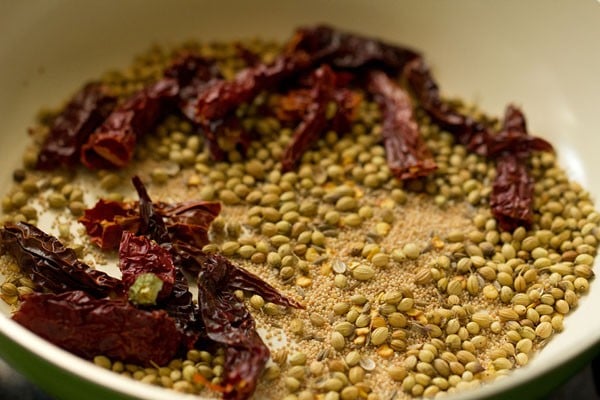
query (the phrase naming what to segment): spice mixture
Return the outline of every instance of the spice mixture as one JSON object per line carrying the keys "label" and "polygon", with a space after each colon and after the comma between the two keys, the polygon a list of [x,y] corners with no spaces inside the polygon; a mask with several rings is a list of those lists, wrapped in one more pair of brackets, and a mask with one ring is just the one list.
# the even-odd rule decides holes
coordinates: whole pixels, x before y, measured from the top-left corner
{"label": "spice mixture", "polygon": [[[588,289],[598,242],[600,217],[587,191],[567,178],[546,141],[529,135],[522,112],[512,105],[501,122],[459,102],[443,99],[422,57],[413,51],[322,26],[300,29],[286,45],[258,40],[228,43],[186,43],[171,48],[155,47],[136,58],[128,68],[109,72],[83,88],[60,110],[43,112],[31,131],[32,143],[13,175],[15,184],[2,199],[2,299],[13,307],[15,320],[54,343],[113,371],[146,383],[210,397],[350,400],[430,397],[476,387],[524,365],[562,327],[564,318]],[[102,342],[115,340],[122,346],[103,346]]]}

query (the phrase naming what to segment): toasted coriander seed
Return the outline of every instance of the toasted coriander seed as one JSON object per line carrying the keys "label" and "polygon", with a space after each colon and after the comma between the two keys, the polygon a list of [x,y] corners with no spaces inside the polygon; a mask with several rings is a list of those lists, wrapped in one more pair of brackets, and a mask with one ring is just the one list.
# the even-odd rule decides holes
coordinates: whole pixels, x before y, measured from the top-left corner
{"label": "toasted coriander seed", "polygon": [[337,201],[335,205],[336,210],[343,212],[348,212],[357,210],[358,206],[358,203],[356,199],[352,197],[348,196],[343,196],[345,197],[342,197],[338,200]]}
{"label": "toasted coriander seed", "polygon": [[283,378],[286,389],[291,392],[295,392],[299,390],[301,384],[299,380],[293,377],[288,376]]}
{"label": "toasted coriander seed", "polygon": [[261,295],[254,295],[252,297],[251,295],[250,302],[251,306],[256,309],[261,309],[265,304],[265,302]]}
{"label": "toasted coriander seed", "polygon": [[464,280],[459,278],[454,278],[449,282],[446,290],[449,295],[454,295],[458,296],[462,294],[463,288],[463,284]]}
{"label": "toasted coriander seed", "polygon": [[386,342],[389,335],[389,331],[387,327],[381,327],[377,328],[371,333],[370,340],[373,345],[378,346]]}
{"label": "toasted coriander seed", "polygon": [[430,268],[422,268],[417,271],[417,272],[414,279],[415,283],[419,285],[425,285],[431,282],[433,277],[432,278],[432,273]]}
{"label": "toasted coriander seed", "polygon": [[513,364],[510,360],[504,357],[500,357],[493,360],[492,363],[495,369],[500,370],[507,370],[512,368]]}
{"label": "toasted coriander seed", "polygon": [[277,267],[281,266],[281,256],[276,252],[269,252],[267,255],[267,263],[272,267]]}
{"label": "toasted coriander seed", "polygon": [[111,369],[112,367],[112,363],[110,359],[108,357],[99,355],[101,356],[95,356],[93,360],[94,364],[106,369]]}
{"label": "toasted coriander seed", "polygon": [[580,277],[587,279],[591,278],[594,274],[594,273],[591,266],[585,264],[581,264],[579,265],[575,265],[574,270],[574,272],[575,276]]}
{"label": "toasted coriander seed", "polygon": [[576,291],[584,293],[588,291],[589,289],[589,283],[586,278],[581,277],[577,277],[573,283],[574,287],[575,287]]}
{"label": "toasted coriander seed", "polygon": [[341,351],[345,346],[345,340],[344,335],[337,331],[335,331],[331,333],[330,342],[331,346],[337,351]]}
{"label": "toasted coriander seed", "polygon": [[491,300],[498,298],[499,294],[497,289],[492,285],[486,285],[483,289],[483,294],[486,299]]}
{"label": "toasted coriander seed", "polygon": [[240,244],[237,242],[229,241],[231,242],[225,242],[221,247],[221,251],[224,255],[229,256],[233,255],[240,248]]}
{"label": "toasted coriander seed", "polygon": [[366,265],[360,265],[358,266],[352,270],[352,275],[354,279],[361,281],[365,281],[369,280],[374,277],[375,273],[375,271],[370,267]]}
{"label": "toasted coriander seed", "polygon": [[354,323],[354,326],[355,324],[357,328],[363,328],[371,323],[371,315],[367,314],[360,314]]}
{"label": "toasted coriander seed", "polygon": [[376,253],[371,259],[372,264],[376,267],[380,268],[384,268],[388,266],[389,261],[389,257],[387,254],[381,253]]}
{"label": "toasted coriander seed", "polygon": [[51,208],[62,208],[66,206],[67,204],[67,199],[62,194],[58,193],[51,193],[48,197],[48,203]]}
{"label": "toasted coriander seed", "polygon": [[391,326],[395,328],[403,328],[407,325],[408,321],[405,315],[399,312],[394,312],[388,315],[387,316],[387,320],[390,325]]}
{"label": "toasted coriander seed", "polygon": [[547,338],[551,335],[553,330],[552,325],[550,322],[541,322],[535,329],[535,331],[536,335],[543,339]]}
{"label": "toasted coriander seed", "polygon": [[251,245],[245,245],[240,247],[237,251],[237,252],[242,258],[247,259],[248,259],[255,253],[256,249]]}
{"label": "toasted coriander seed", "polygon": [[297,366],[301,366],[306,364],[306,354],[305,354],[301,352],[296,352],[289,357],[289,363],[292,365]]}
{"label": "toasted coriander seed", "polygon": [[317,314],[313,314],[315,313],[311,314],[310,314],[309,318],[312,325],[316,327],[320,327],[324,326],[326,322],[324,318]]}
{"label": "toasted coriander seed", "polygon": [[358,214],[352,213],[350,213],[343,217],[342,221],[344,225],[346,225],[350,227],[357,227],[361,225],[363,221],[362,220],[362,216],[361,218]]}
{"label": "toasted coriander seed", "polygon": [[355,400],[359,398],[361,392],[360,391],[358,387],[354,386],[347,386],[342,389],[340,395],[341,400]]}
{"label": "toasted coriander seed", "polygon": [[348,283],[348,279],[345,275],[341,274],[336,274],[334,278],[334,285],[338,288],[343,289],[347,287]]}
{"label": "toasted coriander seed", "polygon": [[387,236],[391,229],[391,225],[389,223],[385,222],[380,222],[375,225],[375,231],[376,235],[383,237]]}
{"label": "toasted coriander seed", "polygon": [[454,231],[449,232],[447,238],[448,241],[452,243],[461,242],[464,240],[464,235],[462,231],[456,230],[452,230]]}
{"label": "toasted coriander seed", "polygon": [[344,360],[349,367],[353,367],[359,364],[361,357],[360,353],[358,351],[354,350],[352,351],[351,351],[345,356]]}
{"label": "toasted coriander seed", "polygon": [[405,245],[404,246],[402,250],[405,255],[410,259],[417,259],[420,253],[420,249],[419,246],[413,243],[409,243]]}
{"label": "toasted coriander seed", "polygon": [[203,245],[202,251],[205,253],[210,254],[214,254],[218,252],[219,251],[219,247],[217,244],[211,243],[204,246]]}
{"label": "toasted coriander seed", "polygon": [[322,232],[318,231],[313,231],[311,235],[311,242],[315,245],[320,246],[324,246],[325,244],[326,238]]}
{"label": "toasted coriander seed", "polygon": [[362,367],[357,365],[358,366],[351,367],[349,371],[348,372],[348,378],[351,383],[356,385],[362,382],[363,382],[365,375],[365,371]]}
{"label": "toasted coriander seed", "polygon": [[334,326],[334,331],[338,332],[344,336],[344,337],[348,337],[352,335],[354,332],[355,328],[353,324],[349,322],[344,321],[339,323]]}
{"label": "toasted coriander seed", "polygon": [[257,253],[252,254],[252,255],[250,258],[251,261],[256,264],[261,264],[265,262],[266,261],[266,257],[264,253],[257,252]]}
{"label": "toasted coriander seed", "polygon": [[235,194],[232,190],[227,189],[223,190],[219,193],[219,200],[221,200],[224,204],[229,205],[234,205],[239,203],[240,199],[237,194]]}
{"label": "toasted coriander seed", "polygon": [[1,293],[5,296],[11,297],[19,295],[18,294],[18,289],[16,285],[10,282],[5,282],[0,288]]}

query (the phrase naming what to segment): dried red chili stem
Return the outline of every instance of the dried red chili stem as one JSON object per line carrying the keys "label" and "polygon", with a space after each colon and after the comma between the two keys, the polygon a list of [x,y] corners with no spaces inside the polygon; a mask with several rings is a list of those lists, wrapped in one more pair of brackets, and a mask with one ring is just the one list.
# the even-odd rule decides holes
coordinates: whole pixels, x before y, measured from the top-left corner
{"label": "dried red chili stem", "polygon": [[162,217],[156,213],[151,199],[144,185],[138,176],[133,176],[132,181],[139,198],[139,204],[140,224],[138,234],[145,235],[159,243],[163,243],[169,241],[168,233],[166,225]]}
{"label": "dried red chili stem", "polygon": [[8,224],[0,230],[0,236],[3,246],[17,261],[22,271],[29,276],[34,283],[44,289],[57,293],[75,290],[83,290],[96,297],[119,296],[124,292],[122,282],[101,271],[93,269],[86,264],[78,260],[75,251],[66,247],[55,238],[45,233],[34,226],[23,222]]}
{"label": "dried red chili stem", "polygon": [[75,94],[58,116],[54,120],[47,136],[38,155],[36,169],[51,170],[61,167],[67,167],[75,165],[79,162],[79,158],[81,147],[86,141],[91,133],[102,123],[114,107],[117,99],[109,95],[105,87],[99,83],[93,82],[87,84]]}
{"label": "dried red chili stem", "polygon": [[410,98],[406,92],[385,73],[381,71],[372,71],[367,76],[368,82],[367,86],[382,110],[382,133],[388,165],[393,174],[399,179],[412,179],[429,175],[436,170],[437,166],[429,149],[421,137],[418,127],[413,115],[413,108]]}
{"label": "dried red chili stem", "polygon": [[81,160],[84,165],[91,169],[121,168],[126,166],[132,159],[137,139],[149,131],[164,113],[169,101],[174,99],[178,92],[179,88],[177,81],[171,78],[164,78],[150,85],[136,93],[113,111],[82,147],[81,154]]}
{"label": "dried red chili stem", "polygon": [[147,366],[165,365],[175,357],[180,344],[181,338],[174,321],[165,311],[146,311],[140,310],[123,300],[97,299],[91,297],[83,291],[72,291],[59,294],[47,294],[35,293],[25,296],[20,308],[13,316],[14,320],[38,335],[60,347],[82,357],[90,359],[100,354],[129,363],[139,364]]}
{"label": "dried red chili stem", "polygon": [[367,67],[383,68],[396,73],[401,72],[407,63],[419,57],[419,53],[409,48],[390,44],[380,40],[357,34],[341,31],[326,25],[319,25],[310,27],[304,27],[296,30],[295,34],[286,47],[288,52],[304,51],[312,56],[315,63],[327,63],[337,68],[352,69],[354,70]]}

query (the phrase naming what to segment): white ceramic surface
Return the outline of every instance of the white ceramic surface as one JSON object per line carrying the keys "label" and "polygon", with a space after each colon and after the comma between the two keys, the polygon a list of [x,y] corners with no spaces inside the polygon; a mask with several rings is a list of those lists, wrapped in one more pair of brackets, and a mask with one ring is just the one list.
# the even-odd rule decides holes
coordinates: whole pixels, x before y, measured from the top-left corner
{"label": "white ceramic surface", "polygon": [[[500,115],[506,103],[513,102],[522,106],[527,115],[530,129],[552,141],[571,176],[586,186],[596,197],[600,196],[600,157],[596,156],[600,145],[600,119],[597,114],[600,101],[600,3],[592,0],[564,1],[419,1],[409,2],[393,0],[363,1],[356,0],[254,1],[131,0],[125,1],[30,0],[23,2],[0,0],[0,190],[6,189],[27,140],[26,130],[40,106],[58,104],[77,88],[80,83],[108,68],[125,65],[133,55],[155,42],[167,43],[186,38],[221,39],[255,36],[286,39],[297,25],[325,21],[341,27],[414,47],[423,51],[432,66],[444,93],[475,101],[492,114]],[[565,329],[526,367],[507,378],[464,395],[460,398],[484,397],[499,393],[549,372],[553,368],[585,353],[600,341],[600,319],[596,310],[600,300],[600,284],[596,280],[578,308],[566,320]],[[176,394],[128,380],[102,370],[46,343],[0,314],[0,335],[21,351],[35,353],[61,369],[83,378],[81,389],[90,382],[113,388],[117,392],[145,399],[184,398]]]}

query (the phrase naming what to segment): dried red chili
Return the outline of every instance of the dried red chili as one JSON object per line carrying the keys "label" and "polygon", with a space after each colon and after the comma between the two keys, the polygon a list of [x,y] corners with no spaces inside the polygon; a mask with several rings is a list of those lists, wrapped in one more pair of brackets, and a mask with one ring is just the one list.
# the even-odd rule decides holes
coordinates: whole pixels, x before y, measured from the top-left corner
{"label": "dried red chili", "polygon": [[244,60],[245,64],[250,67],[259,65],[262,61],[260,55],[251,50],[245,46],[241,43],[235,43],[235,47],[236,51],[238,57]]}
{"label": "dried red chili", "polygon": [[528,135],[525,118],[522,112],[514,106],[508,106],[506,111],[502,129],[498,134],[493,136],[489,139],[487,147],[490,155],[496,157],[496,176],[494,181],[490,198],[491,209],[501,228],[506,231],[511,231],[520,226],[529,227],[533,221],[533,210],[534,182],[529,173],[527,163],[532,151],[536,150],[543,151],[553,151],[552,146],[545,140]]}
{"label": "dried red chili", "polygon": [[230,291],[241,290],[251,293],[261,295],[265,300],[279,305],[297,308],[304,308],[301,304],[294,300],[286,297],[282,295],[274,288],[255,275],[241,268],[236,266],[226,258],[217,254],[206,254],[198,247],[182,242],[178,242],[173,244],[175,251],[179,258],[179,262],[183,269],[191,273],[197,274],[209,266],[211,271],[219,276],[219,281],[223,284],[217,289]]}
{"label": "dried red chili", "polygon": [[292,90],[278,97],[274,109],[274,113],[278,120],[284,123],[293,123],[303,118],[307,111],[311,102],[311,90],[307,88],[301,88]]}
{"label": "dried red chili", "polygon": [[44,289],[57,293],[76,290],[83,290],[96,297],[115,296],[120,295],[124,292],[122,282],[101,271],[93,269],[84,263],[78,260],[74,250],[66,247],[55,238],[47,234],[30,224],[20,222],[15,224],[9,224],[0,230],[0,235],[3,247],[16,259],[22,271],[28,275],[32,281]]}
{"label": "dried red chili", "polygon": [[491,128],[457,111],[441,99],[439,89],[428,68],[422,60],[416,60],[408,64],[405,72],[408,82],[422,106],[434,121],[455,135],[460,143],[465,144],[468,149],[484,156],[495,158],[497,171],[490,200],[492,212],[498,221],[501,229],[510,231],[519,226],[529,227],[533,221],[533,205],[534,183],[529,174],[526,163],[532,151],[553,151],[552,147],[547,141],[527,134],[525,117],[516,107],[508,106],[503,127],[498,134],[492,133]]}
{"label": "dried red chili", "polygon": [[212,222],[219,214],[221,210],[221,204],[218,202],[196,201],[187,201],[174,204],[160,203],[156,204],[156,211],[164,220],[170,235],[173,241],[182,241],[201,247],[208,243],[208,230]]}
{"label": "dried red chili", "polygon": [[382,109],[382,133],[388,165],[393,174],[400,180],[411,179],[426,176],[433,172],[437,167],[431,153],[422,139],[417,124],[414,120],[411,101],[407,93],[385,73],[380,71],[371,71],[368,76],[368,87]]}
{"label": "dried red chili", "polygon": [[519,158],[526,159],[530,156],[533,151],[539,151],[554,152],[553,146],[547,141],[541,138],[532,136],[528,134],[525,116],[517,107],[510,105],[506,107],[502,130],[497,133],[489,136],[487,140],[487,155],[491,157],[502,154],[504,152],[510,152],[519,156]]}
{"label": "dried red chili", "polygon": [[[177,326],[182,335],[182,352],[194,347],[199,338],[204,335],[204,328],[202,322],[198,317],[196,308],[193,302],[193,297],[190,291],[188,282],[182,271],[179,254],[174,250],[164,217],[158,215],[154,204],[149,196],[143,183],[139,177],[133,176],[132,181],[139,197],[139,211],[140,227],[138,233],[144,235],[160,243],[162,251],[157,251],[163,259],[168,256],[164,253],[169,252],[169,269],[173,267],[174,280],[171,289],[170,295],[159,300],[159,307],[165,310],[174,319]],[[196,202],[189,202],[189,206],[184,204],[177,210],[167,213],[182,217],[178,220],[177,227],[182,226],[186,222],[191,223],[188,228],[179,228],[174,231],[174,240],[185,240],[192,238],[191,245],[203,242],[193,242],[199,239],[187,233],[194,232],[200,228],[193,228],[193,224],[202,224],[207,230],[213,219],[195,211]],[[133,268],[140,270],[144,267],[134,263]],[[181,236],[177,236],[181,230]]]}
{"label": "dried red chili", "polygon": [[164,75],[167,78],[171,78],[176,80],[179,88],[177,95],[179,108],[183,115],[193,121],[196,113],[195,107],[196,99],[210,81],[214,79],[218,79],[222,77],[218,67],[214,60],[205,58],[195,54],[185,54],[176,60],[165,70]]}
{"label": "dried red chili", "polygon": [[162,300],[168,297],[172,291],[175,279],[176,270],[169,251],[144,236],[137,236],[129,232],[123,232],[119,250],[119,268],[122,273],[122,280],[126,289],[130,288],[141,274],[148,273],[154,273],[163,283],[163,284],[157,299]]}
{"label": "dried red chili", "polygon": [[258,380],[270,356],[270,352],[257,333],[253,318],[241,301],[237,299],[232,290],[227,290],[229,271],[222,263],[216,262],[203,264],[198,276],[198,300],[201,316],[205,326],[208,338],[217,343],[225,346],[224,376],[221,385],[224,389],[224,399],[245,399],[251,396],[255,389]]}
{"label": "dried red chili", "polygon": [[195,120],[204,127],[210,129],[210,124],[221,120],[236,107],[255,98],[261,92],[268,89],[273,89],[285,79],[301,72],[311,66],[312,59],[305,52],[296,52],[278,57],[272,65],[259,64],[255,67],[247,68],[241,71],[231,80],[216,80],[210,83],[206,89],[201,92],[197,100]]}
{"label": "dried red chili", "polygon": [[315,63],[327,63],[337,68],[356,69],[367,67],[383,68],[397,73],[401,72],[406,64],[410,61],[420,57],[419,53],[411,49],[394,45],[375,39],[356,34],[341,31],[326,25],[319,25],[312,27],[299,28],[287,46],[287,52],[304,51],[312,56]]}
{"label": "dried red chili", "polygon": [[533,220],[533,207],[534,183],[528,172],[526,164],[522,162],[517,155],[507,152],[499,156],[496,160],[496,177],[494,181],[490,202],[492,212],[499,224],[501,229],[505,231],[512,231],[520,226],[529,227]]}
{"label": "dried red chili", "polygon": [[335,86],[335,75],[329,66],[322,66],[313,73],[314,86],[310,93],[311,101],[306,111],[305,117],[295,131],[291,142],[285,150],[282,159],[282,171],[290,171],[298,162],[303,154],[310,146],[316,142],[319,137],[325,130],[328,123],[327,116],[327,108],[330,102],[334,100],[333,93]]}
{"label": "dried red chili", "polygon": [[225,152],[219,144],[219,139],[231,143],[243,153],[249,145],[250,140],[249,133],[243,129],[235,116],[230,115],[231,111],[242,103],[251,101],[262,91],[273,88],[285,79],[298,73],[310,66],[310,57],[304,53],[299,52],[294,54],[279,56],[272,65],[259,64],[245,69],[238,73],[233,80],[214,80],[210,82],[199,92],[195,105],[195,121],[201,125],[207,139],[209,151],[215,160],[221,160],[225,158]]}
{"label": "dried red chili", "polygon": [[487,144],[489,136],[489,128],[482,123],[477,121],[453,108],[450,104],[442,100],[440,95],[439,88],[428,67],[422,59],[416,59],[406,65],[404,73],[411,89],[422,107],[435,123],[451,133],[457,138],[458,142],[466,146],[471,151],[483,156],[487,155]]}
{"label": "dried red chili", "polygon": [[[233,293],[238,289],[262,295],[267,301],[300,308],[300,304],[281,295],[273,288],[259,278],[238,267],[219,255],[206,255],[196,243],[184,239],[189,236],[186,230],[173,232],[171,237],[172,243],[162,244],[170,250],[175,266],[198,274],[198,302],[200,310],[200,318],[195,320],[196,314],[190,309],[191,303],[171,303],[167,300],[169,314],[178,320],[179,325],[187,339],[188,345],[192,345],[200,335],[206,335],[209,340],[225,346],[225,377],[222,384],[225,399],[245,399],[253,393],[258,379],[269,357],[269,350],[258,335],[251,315]],[[141,232],[166,241],[164,233],[166,226],[159,218],[153,223],[152,218],[159,217],[153,211],[152,203],[141,181],[136,177],[133,181],[140,198],[140,214],[143,221],[140,226],[147,227]],[[170,211],[178,215],[185,215],[185,208],[180,212]],[[182,297],[186,299],[191,301],[191,297]],[[211,219],[205,222],[210,223]]]}
{"label": "dried red chili", "polygon": [[[85,227],[92,242],[106,250],[118,248],[123,230],[139,234],[141,223],[140,215],[137,202],[125,203],[105,200],[101,199],[93,208],[85,210],[84,214],[79,220]],[[164,220],[168,231],[172,238],[180,238],[180,240],[190,241],[199,247],[208,243],[208,229],[210,224],[219,213],[221,209],[220,202],[188,201],[183,203],[169,204],[160,202],[153,205],[154,212]]]}
{"label": "dried red chili", "polygon": [[99,83],[93,82],[86,85],[74,95],[59,115],[55,118],[38,155],[36,168],[43,170],[52,170],[60,167],[76,165],[79,161],[80,151],[82,146],[94,130],[99,127],[114,107],[116,102],[115,98],[109,95],[105,87]]}
{"label": "dried red chili", "polygon": [[87,142],[81,148],[81,161],[87,167],[92,169],[111,168],[121,168],[127,165],[132,159],[137,139],[151,129],[162,115],[169,100],[173,100],[178,93],[179,87],[176,80],[171,78],[165,78],[148,86],[136,93],[113,111],[96,131],[90,135]]}
{"label": "dried red chili", "polygon": [[[212,60],[206,59],[197,55],[190,54],[179,59],[165,71],[165,76],[175,78],[178,82],[180,89],[178,95],[178,103],[180,111],[191,121],[196,121],[197,98],[212,85],[217,83],[222,76],[216,63]],[[244,154],[250,142],[249,134],[241,126],[237,118],[226,116],[222,119],[215,120],[204,125],[202,130],[206,139],[208,148],[214,160],[221,160],[225,159],[225,153],[219,145],[219,140],[223,140],[229,143],[233,143]],[[244,55],[250,57],[251,53],[240,48]]]}
{"label": "dried red chili", "polygon": [[[362,101],[362,97],[360,93],[347,87],[350,83],[350,74],[336,72],[336,87],[333,93],[333,98],[331,106],[334,106],[335,112],[329,124],[331,129],[341,133],[347,131],[350,126],[350,122],[356,118],[358,107]],[[293,89],[278,97],[274,105],[273,112],[279,121],[286,124],[293,124],[304,119],[306,117],[309,108],[313,102],[312,100],[314,88],[313,82],[310,79],[305,85],[313,88],[313,90],[306,88]]]}
{"label": "dried red chili", "polygon": [[92,243],[93,243],[105,250],[116,249],[118,248],[123,231],[138,232],[140,224],[139,212],[135,203],[125,203],[101,199],[91,208],[85,210],[83,216],[78,220],[86,229]]}
{"label": "dried red chili", "polygon": [[111,300],[106,298],[96,299],[81,291],[72,291],[59,294],[47,294],[35,293],[25,296],[20,308],[13,316],[14,320],[28,329],[58,346],[80,356],[90,359],[100,354],[126,362],[148,366],[165,365],[175,357],[180,345],[181,338],[174,321],[166,312],[161,310],[149,311],[140,310],[123,300]]}

